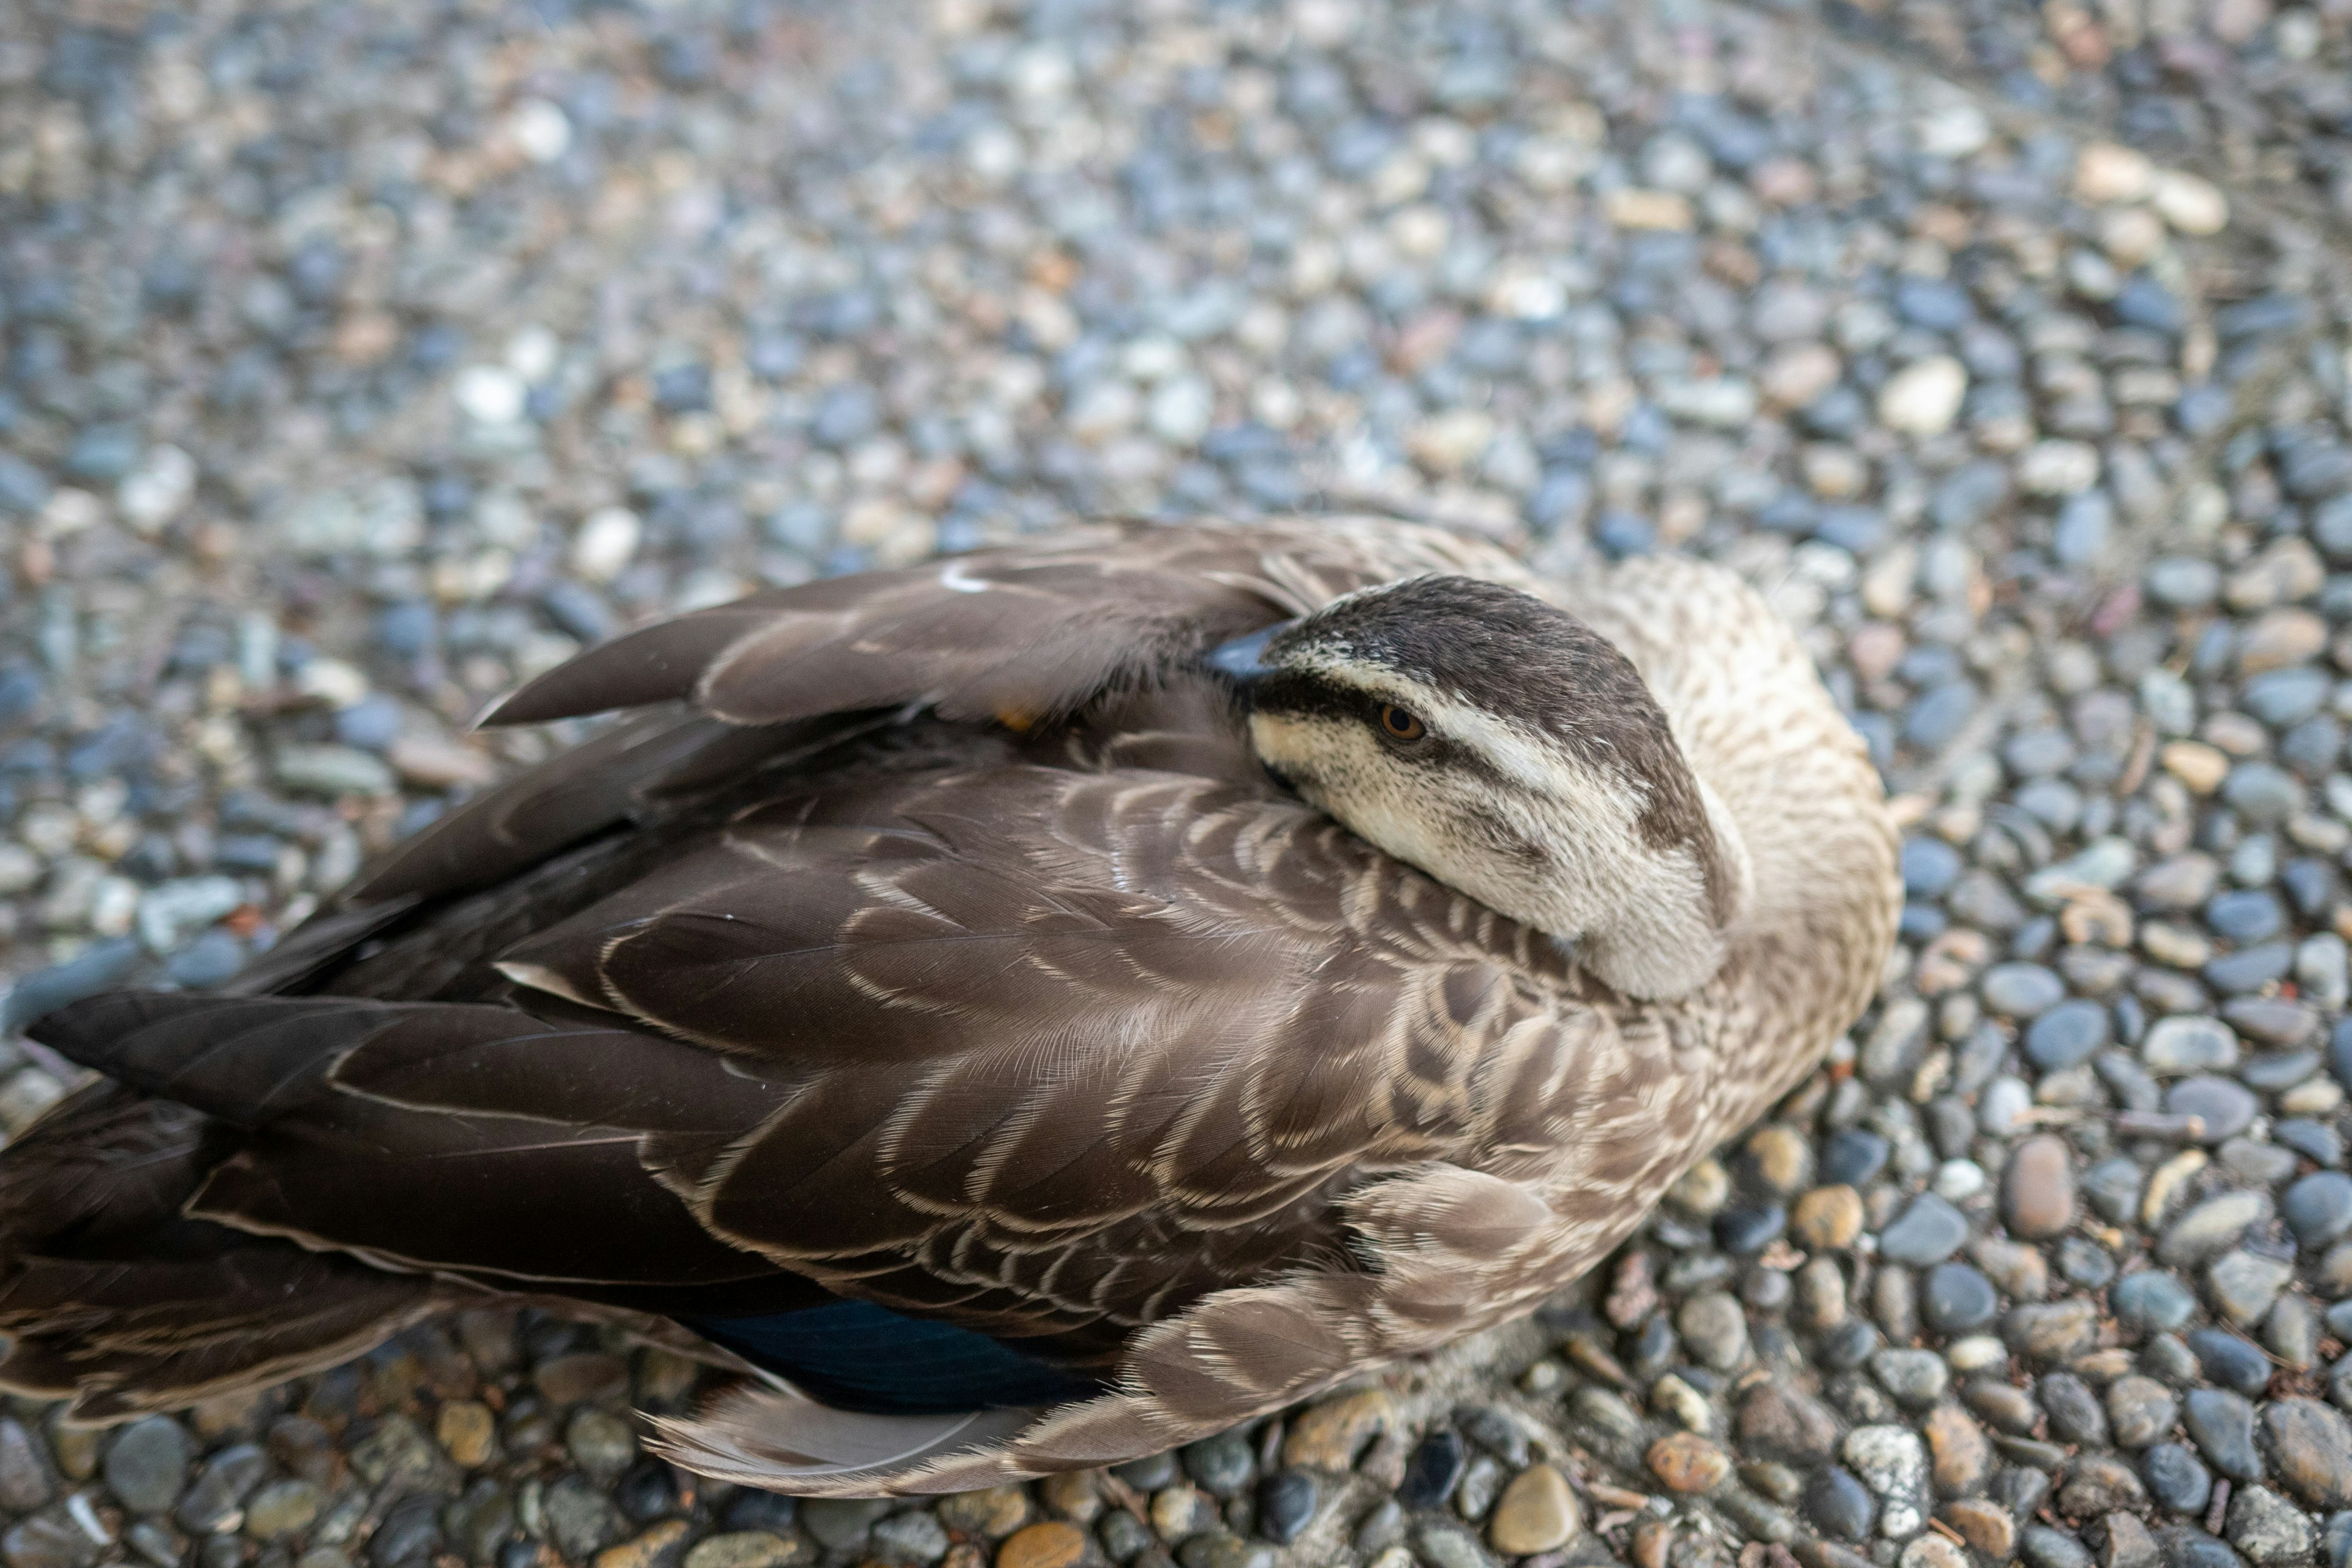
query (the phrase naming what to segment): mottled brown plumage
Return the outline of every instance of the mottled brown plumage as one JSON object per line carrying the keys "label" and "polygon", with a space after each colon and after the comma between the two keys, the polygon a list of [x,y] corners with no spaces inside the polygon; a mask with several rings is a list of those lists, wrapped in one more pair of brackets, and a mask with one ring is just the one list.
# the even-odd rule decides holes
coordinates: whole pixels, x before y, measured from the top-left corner
{"label": "mottled brown plumage", "polygon": [[[1894,840],[1874,773],[1787,630],[1723,573],[1684,562],[1638,562],[1577,586],[1544,582],[1488,545],[1375,519],[1097,529],[1044,545],[764,594],[617,639],[525,687],[499,722],[642,707],[596,741],[483,795],[366,870],[341,903],[273,951],[229,995],[110,995],[44,1020],[41,1037],[108,1074],[0,1156],[0,1382],[110,1419],[321,1365],[484,1290],[571,1303],[631,1321],[778,1311],[846,1296],[962,1325],[1112,1385],[1060,1409],[927,1416],[845,1415],[756,1380],[662,1431],[673,1456],[704,1472],[808,1493],[950,1490],[1153,1452],[1523,1310],[1603,1256],[1686,1165],[1784,1092],[1864,1007],[1893,937]],[[1536,594],[1621,652],[1647,690],[1545,716],[1669,845],[1719,827],[1742,858],[1706,872],[1723,962],[1688,995],[1643,1003],[1604,984],[1558,943],[1375,847],[1270,779],[1204,649],[1371,585],[1434,574]],[[1538,701],[1549,646],[1511,665]]]}

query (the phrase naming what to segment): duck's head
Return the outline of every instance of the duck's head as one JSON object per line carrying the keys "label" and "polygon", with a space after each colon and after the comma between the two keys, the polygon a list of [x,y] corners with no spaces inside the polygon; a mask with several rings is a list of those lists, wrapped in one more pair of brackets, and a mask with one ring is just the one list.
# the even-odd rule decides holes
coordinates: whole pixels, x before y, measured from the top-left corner
{"label": "duck's head", "polygon": [[1207,662],[1246,691],[1251,746],[1268,771],[1369,842],[1496,910],[1571,942],[1588,971],[1631,997],[1663,1000],[1687,994],[1714,975],[1725,952],[1725,931],[1748,897],[1748,859],[1727,811],[1687,764],[1664,714],[1629,659],[1580,620],[1530,595],[1474,578],[1433,575],[1358,591],[1316,612],[1213,649]]}

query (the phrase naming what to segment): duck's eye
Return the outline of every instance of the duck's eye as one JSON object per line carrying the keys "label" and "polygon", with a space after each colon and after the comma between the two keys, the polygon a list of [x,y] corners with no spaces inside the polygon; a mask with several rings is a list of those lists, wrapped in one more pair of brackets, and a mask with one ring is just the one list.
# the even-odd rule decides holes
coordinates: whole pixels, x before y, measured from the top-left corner
{"label": "duck's eye", "polygon": [[1409,710],[1391,704],[1383,704],[1380,710],[1379,723],[1383,735],[1391,741],[1402,743],[1410,743],[1423,739],[1427,731],[1423,721]]}

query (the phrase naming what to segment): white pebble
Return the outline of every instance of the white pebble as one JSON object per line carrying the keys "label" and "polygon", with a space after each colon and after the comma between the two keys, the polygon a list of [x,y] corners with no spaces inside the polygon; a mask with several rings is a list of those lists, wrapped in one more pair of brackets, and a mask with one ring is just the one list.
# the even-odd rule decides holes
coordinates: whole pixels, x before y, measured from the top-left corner
{"label": "white pebble", "polygon": [[1877,405],[1881,420],[1892,428],[1916,436],[1935,436],[1948,428],[1958,413],[1968,388],[1968,374],[1958,360],[1949,355],[1933,355],[1911,363],[1889,378],[1881,388]]}
{"label": "white pebble", "polygon": [[1214,413],[1214,397],[1208,381],[1195,374],[1182,374],[1166,382],[1156,389],[1150,403],[1149,422],[1152,432],[1171,446],[1188,447],[1195,444],[1206,434]]}
{"label": "white pebble", "polygon": [[2200,177],[2178,171],[2167,170],[2156,174],[2150,190],[2150,198],[2158,214],[2179,232],[2192,236],[2210,236],[2220,232],[2229,223],[2228,199],[2217,186]]}
{"label": "white pebble", "polygon": [[2078,494],[2095,485],[2101,468],[2098,449],[2085,442],[2049,438],[2033,445],[2018,462],[2017,476],[2020,486],[2029,493],[2047,497],[2062,497]]}
{"label": "white pebble", "polygon": [[528,384],[539,384],[553,372],[560,359],[562,343],[556,334],[545,326],[533,323],[521,328],[509,339],[505,356],[507,365]]}
{"label": "white pebble", "polygon": [[508,131],[515,145],[535,163],[549,163],[562,157],[571,145],[572,132],[569,118],[560,107],[543,99],[530,98],[520,101],[508,116]]}
{"label": "white pebble", "polygon": [[188,453],[175,446],[165,444],[151,448],[139,466],[122,479],[117,489],[117,505],[127,521],[140,532],[152,534],[183,510],[194,493],[197,467]]}
{"label": "white pebble", "polygon": [[453,394],[460,408],[470,417],[485,425],[507,425],[517,421],[523,414],[528,389],[522,377],[505,365],[476,364],[459,371],[453,385]]}
{"label": "white pebble", "polygon": [[1984,1171],[1975,1161],[1965,1159],[1951,1159],[1943,1163],[1936,1175],[1934,1188],[1937,1194],[1956,1204],[1975,1195],[1985,1188],[1987,1180]]}
{"label": "white pebble", "polygon": [[1992,127],[1988,117],[1973,104],[1963,101],[1950,104],[1924,116],[1917,125],[1920,149],[1930,155],[1946,158],[1964,158],[1980,150],[1991,140]]}
{"label": "white pebble", "polygon": [[628,565],[638,549],[643,530],[638,515],[625,508],[612,505],[592,513],[581,523],[571,548],[569,561],[573,574],[593,582],[609,582]]}
{"label": "white pebble", "polygon": [[2080,200],[2095,205],[2137,202],[2147,196],[2156,173],[2149,160],[2137,151],[2107,142],[2085,146],[2078,158],[2075,174],[2075,192]]}

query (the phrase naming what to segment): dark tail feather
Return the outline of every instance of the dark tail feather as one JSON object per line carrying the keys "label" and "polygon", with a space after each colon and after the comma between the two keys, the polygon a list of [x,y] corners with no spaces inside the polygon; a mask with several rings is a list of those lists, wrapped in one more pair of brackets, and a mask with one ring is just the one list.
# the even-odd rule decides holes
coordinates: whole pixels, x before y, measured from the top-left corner
{"label": "dark tail feather", "polygon": [[180,1216],[204,1169],[210,1122],[194,1110],[103,1083],[73,1095],[0,1153],[0,1335],[11,1336],[0,1363],[0,1389],[43,1398],[74,1398],[73,1419],[115,1421],[330,1366],[357,1354],[446,1304],[444,1287],[424,1278],[386,1274],[346,1258],[306,1252],[289,1243]]}

